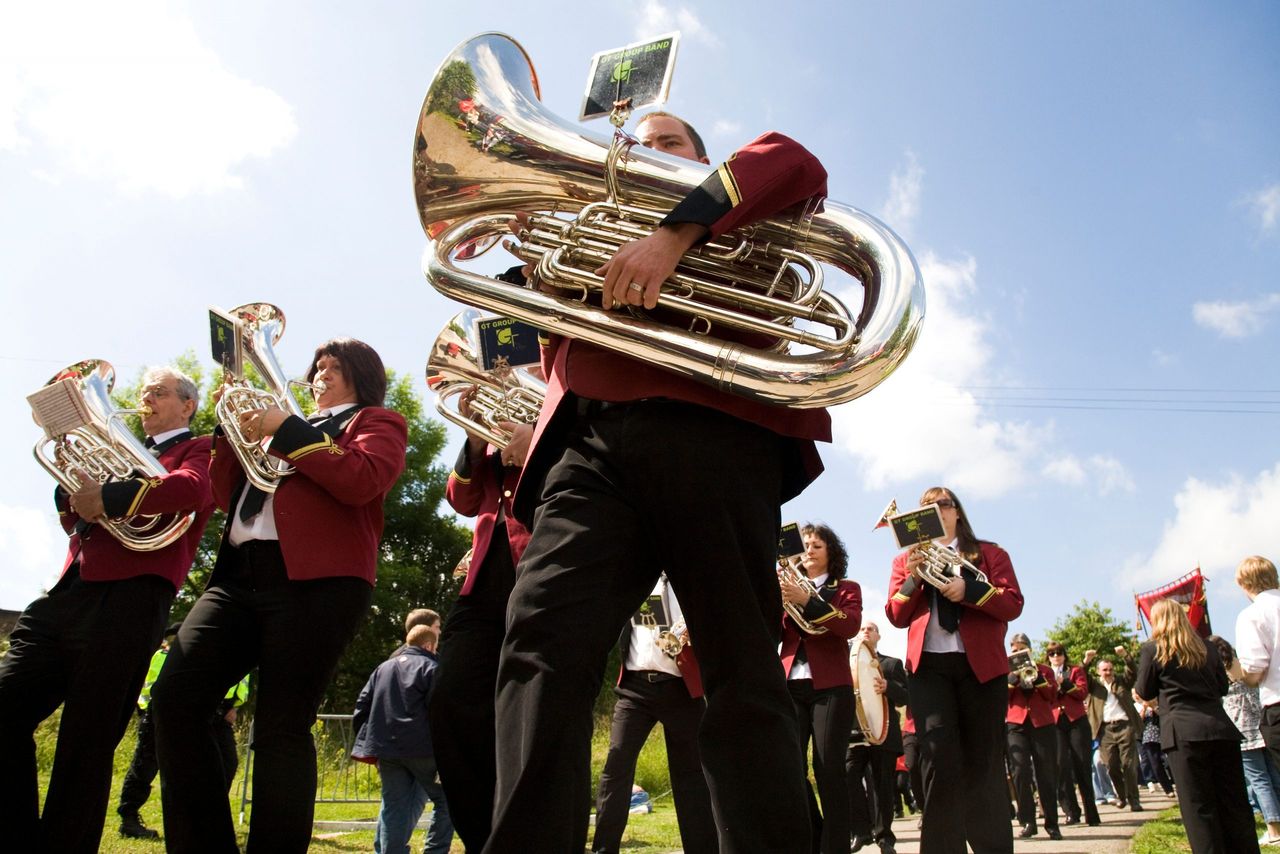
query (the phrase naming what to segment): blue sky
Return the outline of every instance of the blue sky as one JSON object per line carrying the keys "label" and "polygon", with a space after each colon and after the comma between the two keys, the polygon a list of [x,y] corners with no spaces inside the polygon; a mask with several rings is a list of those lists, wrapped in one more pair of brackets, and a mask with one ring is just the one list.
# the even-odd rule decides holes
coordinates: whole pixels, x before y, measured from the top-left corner
{"label": "blue sky", "polygon": [[457,307],[433,292],[420,275],[423,238],[410,191],[410,146],[418,111],[435,67],[456,43],[485,29],[511,33],[533,57],[550,110],[575,117],[592,53],[676,29],[683,33],[669,107],[700,126],[715,159],[768,128],[799,138],[828,166],[831,196],[882,217],[910,243],[925,275],[928,306],[920,344],[898,373],[869,396],[835,409],[836,444],[823,450],[828,472],[784,511],[785,518],[824,520],[845,536],[871,613],[881,616],[893,548],[889,534],[870,527],[891,496],[909,507],[927,485],[947,483],[964,499],[977,532],[1009,549],[1028,601],[1018,627],[1036,639],[1081,599],[1097,600],[1132,620],[1132,595],[1201,565],[1209,577],[1211,616],[1229,638],[1244,597],[1230,583],[1235,563],[1252,552],[1280,559],[1280,382],[1275,378],[1280,302],[1280,11],[1271,3],[996,3],[793,4],[669,2],[504,4],[232,2],[216,4],[8,4],[0,15],[0,285],[8,322],[0,347],[6,493],[0,500],[0,607],[21,608],[56,578],[65,546],[49,505],[50,482],[28,457],[36,436],[24,398],[62,365],[90,356],[111,359],[128,380],[144,365],[207,346],[205,306],[277,302],[290,320],[279,357],[300,374],[316,342],[344,333],[370,341],[393,369],[421,380],[428,346]]}

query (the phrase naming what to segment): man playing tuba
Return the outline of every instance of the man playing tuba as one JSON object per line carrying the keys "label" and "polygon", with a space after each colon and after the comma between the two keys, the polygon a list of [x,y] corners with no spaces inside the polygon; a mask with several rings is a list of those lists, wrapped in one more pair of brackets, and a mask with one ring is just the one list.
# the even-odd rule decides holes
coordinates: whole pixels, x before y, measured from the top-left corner
{"label": "man playing tuba", "polygon": [[[701,740],[703,765],[721,824],[721,846],[727,850],[808,851],[810,832],[802,762],[792,705],[777,654],[782,611],[773,569],[781,506],[822,471],[814,441],[830,441],[830,418],[824,409],[784,409],[750,400],[580,340],[551,336],[545,340],[543,363],[549,389],[515,501],[515,514],[531,525],[531,540],[516,574],[499,668],[497,699],[498,795],[487,853],[520,850],[581,850],[585,844],[592,710],[610,645],[665,569],[697,643],[707,700]],[[655,307],[660,287],[691,246],[826,193],[826,172],[814,155],[781,134],[767,133],[739,150],[673,208],[653,235],[624,245],[601,270],[604,308]],[[706,153],[688,123],[669,114],[652,113],[640,121],[637,132],[642,145],[704,162]]]}
{"label": "man playing tuba", "polygon": [[[0,662],[0,766],[0,818],[6,829],[6,842],[13,851],[97,852],[111,785],[113,753],[130,719],[152,655],[161,640],[172,601],[188,573],[213,504],[209,480],[210,438],[192,436],[188,426],[199,405],[195,382],[173,366],[150,370],[144,377],[142,403],[151,410],[141,418],[150,448],[168,473],[159,477],[126,479],[99,484],[81,473],[82,487],[70,494],[59,485],[54,494],[60,522],[71,539],[62,575],[53,588],[26,608],[11,635],[9,652]],[[173,543],[152,551],[132,551],[97,522],[128,515],[196,513],[194,523]],[[51,777],[42,815],[39,811],[33,731],[62,703],[63,709]]]}

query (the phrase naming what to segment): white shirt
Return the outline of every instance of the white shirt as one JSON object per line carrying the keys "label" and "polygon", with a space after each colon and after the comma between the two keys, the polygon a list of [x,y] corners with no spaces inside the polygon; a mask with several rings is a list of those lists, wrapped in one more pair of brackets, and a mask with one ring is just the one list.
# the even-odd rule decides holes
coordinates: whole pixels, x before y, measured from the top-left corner
{"label": "white shirt", "polygon": [[[807,656],[802,662],[794,662],[788,676],[788,680],[807,679],[812,679],[812,673]],[[815,590],[820,589],[827,581],[829,577],[829,572],[808,580]],[[781,643],[779,646],[779,652],[781,652]],[[799,607],[803,611],[803,605]]]}
{"label": "white shirt", "polygon": [[1275,666],[1274,656],[1280,645],[1280,590],[1267,590],[1259,593],[1251,604],[1238,615],[1236,623],[1236,651],[1245,673],[1264,673],[1259,689],[1261,704],[1266,707],[1280,702],[1280,667]]}
{"label": "white shirt", "polygon": [[[250,491],[247,487],[242,493],[240,499],[233,511],[233,519],[229,538],[231,545],[237,547],[250,540],[279,540],[274,519],[274,493],[269,493],[265,498],[261,511],[246,522],[241,520],[239,510]],[[356,405],[354,402],[335,406],[326,411],[321,409],[314,415],[323,415],[328,418],[345,411]]]}
{"label": "white shirt", "polygon": [[[660,632],[670,627],[648,626],[633,623],[630,644],[626,657],[625,668],[628,672],[643,671],[659,671],[680,677],[681,673],[675,660],[664,653],[656,642]],[[651,595],[660,597],[671,626],[677,626],[683,622],[683,614],[678,602],[665,576],[661,576]]]}
{"label": "white shirt", "polygon": [[171,438],[186,432],[189,432],[190,428],[186,426],[172,430],[163,432],[157,435],[150,437],[155,445],[159,445]]}
{"label": "white shirt", "polygon": [[1122,722],[1126,722],[1130,719],[1112,689],[1112,683],[1099,678],[1099,682],[1106,688],[1106,694],[1107,698],[1104,705],[1103,715],[1103,719],[1105,723]]}
{"label": "white shirt", "polygon": [[[926,652],[939,653],[965,652],[965,647],[958,628],[955,632],[949,632],[941,627],[938,614],[938,600],[942,593],[935,588],[930,607],[931,611],[930,618],[926,626],[922,649]],[[957,537],[943,547],[957,552]],[[929,583],[921,580],[921,584]],[[958,603],[957,607],[964,607]]]}

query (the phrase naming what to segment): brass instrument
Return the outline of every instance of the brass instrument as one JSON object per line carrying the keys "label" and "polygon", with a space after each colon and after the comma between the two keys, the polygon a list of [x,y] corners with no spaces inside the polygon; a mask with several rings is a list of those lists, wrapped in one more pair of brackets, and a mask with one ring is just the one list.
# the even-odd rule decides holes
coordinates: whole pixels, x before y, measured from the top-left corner
{"label": "brass instrument", "polygon": [[245,413],[275,407],[304,418],[305,414],[292,393],[291,386],[296,385],[307,388],[317,395],[325,390],[322,383],[309,384],[287,379],[274,354],[273,346],[278,343],[285,329],[285,316],[279,308],[269,303],[249,303],[226,312],[235,319],[245,355],[258,371],[269,390],[258,389],[250,385],[244,377],[234,377],[215,407],[215,414],[250,484],[266,493],[273,493],[282,479],[293,473],[292,467],[285,461],[267,454],[270,439],[249,439],[240,427],[240,416]]}
{"label": "brass instrument", "polygon": [[683,619],[668,628],[660,631],[655,638],[655,643],[663,653],[672,659],[676,659],[688,643],[684,640],[687,629]]}
{"label": "brass instrument", "polygon": [[[69,366],[56,374],[32,398],[51,393],[56,385],[66,394],[61,401],[51,401],[47,396],[44,402],[58,404],[59,414],[69,419],[56,424],[51,417],[41,424],[47,434],[34,446],[34,455],[38,463],[68,492],[74,492],[83,486],[77,471],[84,473],[98,483],[137,477],[161,477],[169,472],[119,419],[130,414],[150,415],[152,411],[146,406],[130,410],[116,408],[110,396],[114,383],[114,369],[108,361],[89,359]],[[168,546],[183,536],[194,520],[195,513],[182,514],[137,515],[120,519],[101,519],[100,524],[127,548],[136,551],[154,551]]]}
{"label": "brass instrument", "polygon": [[[752,399],[783,406],[821,407],[857,398],[885,379],[910,352],[923,319],[923,284],[910,249],[886,226],[863,212],[835,202],[810,203],[709,242],[687,254],[658,297],[664,314],[683,317],[679,324],[661,322],[640,309],[607,311],[589,302],[604,281],[592,272],[622,244],[650,233],[668,209],[702,183],[714,168],[634,146],[631,138],[617,135],[613,142],[563,120],[541,106],[537,74],[524,50],[508,36],[487,32],[460,45],[443,62],[428,91],[418,122],[413,160],[414,189],[422,225],[430,240],[423,271],[435,288],[453,299],[610,349]],[[535,267],[533,287],[525,288],[469,272],[455,262],[477,256],[509,231],[519,212],[532,214],[514,251]],[[862,285],[862,307],[855,315],[823,284],[832,271]],[[768,340],[751,346],[711,334],[712,327]],[[485,134],[499,128],[502,142],[484,147]]]}
{"label": "brass instrument", "polygon": [[[951,581],[962,575],[962,570],[968,570],[976,580],[989,583],[988,577],[968,560],[953,550],[930,540],[924,540],[910,547],[923,556],[923,561],[917,569],[920,578],[936,588],[943,588]],[[886,508],[876,526],[887,525],[892,517],[897,516],[897,507],[895,499]]]}
{"label": "brass instrument", "polygon": [[[482,363],[479,343],[475,338],[476,321],[483,314],[475,309],[467,309],[454,317],[443,329],[433,345],[426,369],[427,386],[436,393],[436,409],[441,416],[500,449],[505,449],[512,435],[498,423],[504,421],[526,424],[536,423],[546,392],[546,384],[527,368],[506,366],[485,370]],[[468,393],[471,417],[464,416],[458,404]]]}
{"label": "brass instrument", "polygon": [[1010,673],[1018,675],[1021,685],[1026,688],[1030,688],[1037,680],[1039,676],[1039,670],[1032,657],[1030,650],[1019,650],[1009,655],[1008,660]]}
{"label": "brass instrument", "polygon": [[[780,559],[778,573],[780,579],[788,574],[812,591],[813,586],[803,568],[803,556],[797,555]],[[784,610],[802,631],[809,635],[816,636],[827,634],[827,628],[813,624],[803,616],[802,606],[798,606],[788,601],[784,596],[782,602]]]}

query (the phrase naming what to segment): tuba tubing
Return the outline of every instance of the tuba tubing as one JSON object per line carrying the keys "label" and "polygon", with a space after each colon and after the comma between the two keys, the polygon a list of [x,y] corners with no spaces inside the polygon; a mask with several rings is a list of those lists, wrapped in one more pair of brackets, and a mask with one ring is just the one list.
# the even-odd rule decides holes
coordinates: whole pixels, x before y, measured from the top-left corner
{"label": "tuba tubing", "polygon": [[[469,247],[487,245],[506,234],[517,212],[574,214],[608,198],[606,167],[611,141],[560,118],[543,107],[536,73],[524,49],[506,35],[486,33],[461,44],[442,63],[421,110],[413,158],[414,186],[420,219],[429,239],[422,269],[434,288],[453,299],[610,349],[722,389],[770,404],[805,408],[828,406],[856,398],[886,379],[908,354],[919,334],[925,298],[919,269],[907,246],[884,224],[857,209],[827,200],[821,212],[796,209],[740,230],[686,256],[681,276],[709,264],[721,269],[721,281],[761,276],[768,297],[769,282],[779,275],[734,258],[771,247],[804,255],[849,274],[862,285],[862,308],[854,318],[830,293],[821,298],[795,269],[806,265],[784,254],[782,262],[794,284],[790,318],[835,321],[833,335],[806,337],[810,331],[792,329],[785,337],[817,352],[796,354],[750,346],[653,320],[642,312],[608,311],[582,300],[505,283],[461,268],[454,260]],[[617,168],[618,202],[647,209],[652,222],[700,184],[714,167],[632,147]],[[749,291],[736,318],[749,325],[770,316]],[[679,308],[684,288],[677,277],[664,286],[663,307]],[[721,293],[696,307],[694,328],[726,301]],[[560,264],[576,250],[553,250],[536,259],[538,265]],[[482,147],[477,140],[488,130],[501,131],[502,144]],[[591,240],[589,246],[605,252],[608,242]],[[575,286],[590,288],[590,276]]]}

